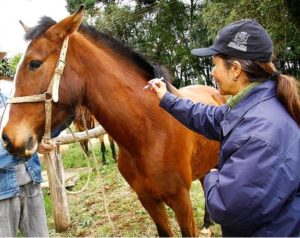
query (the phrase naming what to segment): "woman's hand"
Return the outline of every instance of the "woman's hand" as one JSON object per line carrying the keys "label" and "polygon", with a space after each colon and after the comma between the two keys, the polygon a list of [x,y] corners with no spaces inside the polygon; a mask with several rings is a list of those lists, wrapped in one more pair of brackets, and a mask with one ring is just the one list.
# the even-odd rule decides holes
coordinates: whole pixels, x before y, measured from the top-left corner
{"label": "woman's hand", "polygon": [[163,79],[159,79],[155,78],[157,79],[153,79],[149,81],[147,86],[145,86],[151,88],[149,89],[155,92],[160,99],[162,99],[165,94],[167,91],[166,84],[161,80]]}

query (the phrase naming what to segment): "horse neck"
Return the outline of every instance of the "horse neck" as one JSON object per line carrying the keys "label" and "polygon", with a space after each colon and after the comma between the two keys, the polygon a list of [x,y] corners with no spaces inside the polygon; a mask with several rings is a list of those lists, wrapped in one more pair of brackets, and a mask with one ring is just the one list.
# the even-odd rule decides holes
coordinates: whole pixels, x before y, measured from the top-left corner
{"label": "horse neck", "polygon": [[81,36],[77,36],[78,38],[73,47],[74,51],[72,57],[81,64],[85,68],[77,71],[78,77],[85,82],[83,100],[95,117],[105,129],[116,141],[120,145],[126,146],[129,142],[131,147],[134,142],[139,143],[139,137],[144,129],[144,121],[140,119],[145,117],[151,106],[158,104],[158,99],[153,95],[146,99],[147,95],[144,93],[149,93],[142,90],[146,83],[145,76],[143,72],[135,65],[128,60],[121,57],[110,49],[93,45],[91,42]]}

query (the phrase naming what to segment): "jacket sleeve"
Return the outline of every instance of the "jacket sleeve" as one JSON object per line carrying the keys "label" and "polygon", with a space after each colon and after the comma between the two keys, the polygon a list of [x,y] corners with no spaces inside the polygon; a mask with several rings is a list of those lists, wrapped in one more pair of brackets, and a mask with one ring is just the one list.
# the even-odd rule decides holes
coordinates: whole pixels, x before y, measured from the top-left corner
{"label": "jacket sleeve", "polygon": [[287,160],[281,157],[273,147],[259,138],[251,137],[246,137],[240,139],[242,145],[231,155],[220,170],[209,173],[205,176],[204,184],[206,201],[209,213],[214,220],[224,226],[238,226],[242,229],[246,230],[250,230],[261,224],[272,220],[280,211],[284,205],[292,195],[296,193],[299,181],[298,176],[294,169],[287,164]]}
{"label": "jacket sleeve", "polygon": [[167,92],[164,96],[160,102],[160,106],[172,115],[176,119],[184,125],[190,129],[205,136],[210,139],[220,140],[221,131],[220,122],[223,120],[224,114],[228,109],[228,105],[218,106],[213,106],[207,105],[200,103],[195,103],[190,100],[178,97],[174,95],[169,92]]}

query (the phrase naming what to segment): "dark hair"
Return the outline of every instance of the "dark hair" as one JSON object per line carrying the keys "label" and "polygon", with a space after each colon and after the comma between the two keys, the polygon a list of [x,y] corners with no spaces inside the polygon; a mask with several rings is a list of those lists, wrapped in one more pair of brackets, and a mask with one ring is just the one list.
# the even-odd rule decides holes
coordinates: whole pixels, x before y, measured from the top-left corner
{"label": "dark hair", "polygon": [[277,80],[277,98],[281,101],[297,124],[300,125],[300,106],[299,83],[296,79],[292,76],[285,75],[277,72],[276,68],[272,62],[265,62],[239,59],[223,55],[219,55],[224,61],[225,66],[228,70],[232,65],[234,61],[238,61],[241,65],[242,69],[246,74],[248,78],[251,82],[263,82],[269,79]]}

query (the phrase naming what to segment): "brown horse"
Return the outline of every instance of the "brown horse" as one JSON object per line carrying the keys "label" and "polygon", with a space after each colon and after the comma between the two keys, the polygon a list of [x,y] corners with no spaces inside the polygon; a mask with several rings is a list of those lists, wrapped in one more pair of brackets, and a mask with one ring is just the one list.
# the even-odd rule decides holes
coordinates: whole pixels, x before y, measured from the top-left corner
{"label": "brown horse", "polygon": [[[49,110],[45,108],[45,104],[24,96],[40,94],[33,98],[45,98],[46,102],[53,95],[51,126],[53,128],[62,122],[64,118],[73,113],[76,105],[85,105],[117,143],[119,147],[118,164],[119,171],[137,194],[141,203],[148,212],[153,220],[160,236],[173,236],[169,224],[165,204],[172,208],[175,214],[183,236],[196,236],[197,232],[189,192],[192,181],[203,177],[217,162],[218,143],[208,140],[185,127],[159,107],[158,98],[148,90],[142,90],[149,80],[158,76],[163,76],[167,82],[169,76],[159,67],[152,64],[140,55],[108,36],[101,33],[90,27],[82,25],[83,11],[82,6],[79,11],[57,23],[48,18],[42,18],[37,26],[28,30],[25,37],[31,41],[17,72],[15,80],[15,99],[7,109],[2,135],[3,143],[12,154],[29,156],[34,152],[42,138],[44,131],[48,132],[49,116]],[[201,96],[201,102],[217,104],[214,96],[217,91],[207,87],[201,87],[197,94]],[[59,92],[48,90],[53,83],[52,74],[62,74],[59,87]],[[61,65],[64,61],[60,55],[66,45],[69,38],[69,44],[66,56],[64,73],[57,69],[56,64]],[[170,88],[173,93],[180,94],[177,90]]]}
{"label": "brown horse", "polygon": [[[98,121],[95,118],[86,107],[81,106],[76,108],[75,113],[75,117],[73,121],[73,123],[77,131],[84,131],[87,129],[92,129],[99,125]],[[101,134],[98,138],[100,143],[100,147],[102,158],[102,165],[107,164],[106,157],[105,152],[106,154],[106,146],[104,140],[104,138],[105,134]],[[110,146],[112,154],[113,160],[116,161],[117,157],[115,145],[113,138],[110,135],[106,134],[108,135],[108,139]],[[88,144],[88,140],[82,140],[84,141],[80,141],[80,143],[85,153],[87,154],[89,153]]]}

